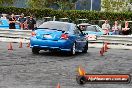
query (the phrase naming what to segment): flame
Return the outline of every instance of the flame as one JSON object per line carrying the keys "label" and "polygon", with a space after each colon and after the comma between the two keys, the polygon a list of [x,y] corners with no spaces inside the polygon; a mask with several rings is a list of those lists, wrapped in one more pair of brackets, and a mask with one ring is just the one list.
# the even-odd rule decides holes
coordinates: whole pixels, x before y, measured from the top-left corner
{"label": "flame", "polygon": [[78,71],[80,76],[84,76],[86,73],[84,69],[79,66]]}

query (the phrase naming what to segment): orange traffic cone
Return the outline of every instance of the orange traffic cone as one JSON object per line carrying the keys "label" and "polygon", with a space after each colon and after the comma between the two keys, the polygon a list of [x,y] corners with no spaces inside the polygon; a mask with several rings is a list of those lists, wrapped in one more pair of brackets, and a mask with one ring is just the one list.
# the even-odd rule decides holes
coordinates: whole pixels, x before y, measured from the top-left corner
{"label": "orange traffic cone", "polygon": [[108,43],[106,41],[106,46],[107,50],[111,48],[108,47]]}
{"label": "orange traffic cone", "polygon": [[59,82],[56,88],[60,88],[60,85]]}
{"label": "orange traffic cone", "polygon": [[103,56],[104,54],[104,47],[102,47],[100,51],[100,55]]}
{"label": "orange traffic cone", "polygon": [[8,46],[8,50],[13,50],[12,43],[10,42]]}
{"label": "orange traffic cone", "polygon": [[22,42],[20,41],[19,49],[20,48],[22,48]]}
{"label": "orange traffic cone", "polygon": [[27,45],[27,47],[30,47],[30,41]]}
{"label": "orange traffic cone", "polygon": [[105,42],[104,47],[104,52],[107,52],[107,44]]}
{"label": "orange traffic cone", "polygon": [[105,47],[105,51],[106,53],[109,48],[108,47],[108,43],[106,42],[104,46]]}

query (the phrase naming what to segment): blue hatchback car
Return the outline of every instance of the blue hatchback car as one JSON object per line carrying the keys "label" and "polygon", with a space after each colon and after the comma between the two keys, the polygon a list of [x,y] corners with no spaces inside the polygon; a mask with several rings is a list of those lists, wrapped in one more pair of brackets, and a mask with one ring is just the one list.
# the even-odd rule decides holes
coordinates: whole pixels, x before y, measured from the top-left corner
{"label": "blue hatchback car", "polygon": [[52,21],[47,21],[49,22],[45,22],[42,24],[32,32],[32,37],[31,35],[30,42],[31,46],[30,46],[32,49],[32,53],[34,54],[38,54],[40,50],[48,50],[53,51],[51,50],[60,51],[66,51],[70,53],[72,55],[76,54],[76,52],[81,52],[79,51],[86,53],[88,49],[88,41],[86,39],[84,34],[83,33],[75,24],[66,22]]}

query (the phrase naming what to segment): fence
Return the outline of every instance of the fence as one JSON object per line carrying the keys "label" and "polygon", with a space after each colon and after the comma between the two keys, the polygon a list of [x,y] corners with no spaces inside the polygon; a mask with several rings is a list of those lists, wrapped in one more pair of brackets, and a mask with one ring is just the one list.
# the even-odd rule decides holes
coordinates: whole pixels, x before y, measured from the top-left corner
{"label": "fence", "polygon": [[[97,37],[97,40],[95,42],[99,43],[104,42],[109,42],[111,44],[130,44],[128,45],[132,44],[132,35],[104,35]],[[91,41],[93,42],[95,41]]]}
{"label": "fence", "polygon": [[9,29],[0,29],[0,41],[9,42],[18,42],[22,41],[24,43],[30,42],[29,41],[31,33],[31,30],[23,30]]}
{"label": "fence", "polygon": [[[99,36],[98,35],[97,40],[93,41],[89,41],[89,47],[101,47],[102,45],[102,43],[107,42],[112,46],[110,47],[114,46],[112,47],[117,47],[121,48],[125,47],[127,49],[132,49],[132,35],[127,35],[129,36],[123,35],[101,35],[103,36]],[[29,41],[31,34],[31,30],[24,30],[8,29],[0,29],[0,41],[9,42],[18,42],[22,41],[24,43],[30,42]]]}

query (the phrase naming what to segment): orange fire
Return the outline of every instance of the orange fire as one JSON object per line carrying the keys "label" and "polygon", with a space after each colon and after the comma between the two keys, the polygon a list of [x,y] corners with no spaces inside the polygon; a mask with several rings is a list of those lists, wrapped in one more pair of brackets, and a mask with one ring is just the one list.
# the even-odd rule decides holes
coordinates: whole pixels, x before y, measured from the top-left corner
{"label": "orange fire", "polygon": [[80,76],[84,76],[86,73],[84,69],[79,66],[78,71],[78,72]]}

